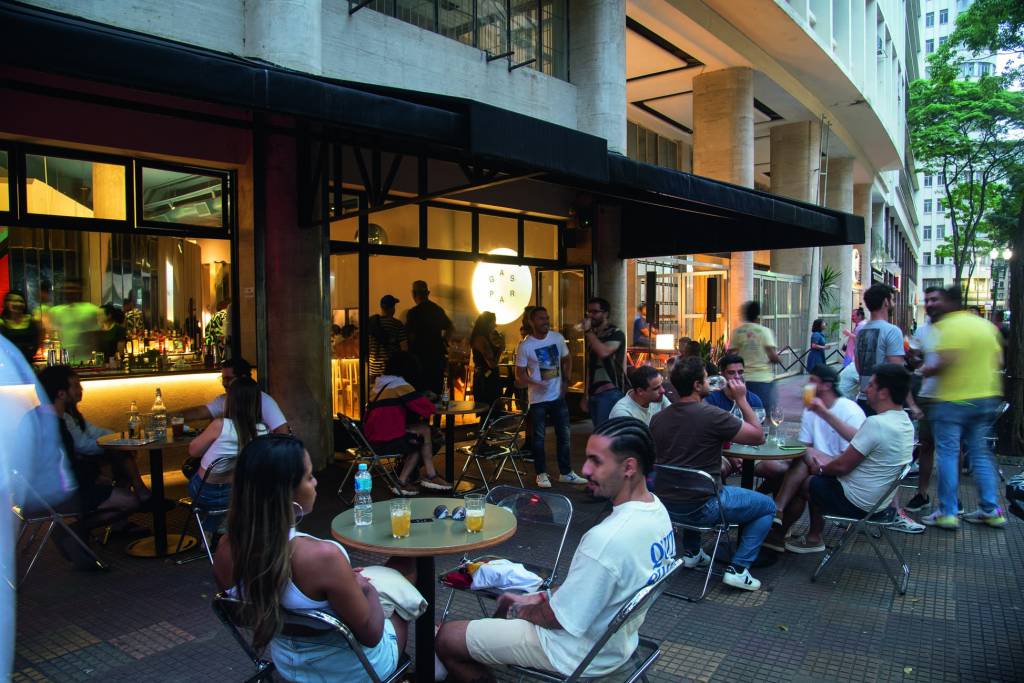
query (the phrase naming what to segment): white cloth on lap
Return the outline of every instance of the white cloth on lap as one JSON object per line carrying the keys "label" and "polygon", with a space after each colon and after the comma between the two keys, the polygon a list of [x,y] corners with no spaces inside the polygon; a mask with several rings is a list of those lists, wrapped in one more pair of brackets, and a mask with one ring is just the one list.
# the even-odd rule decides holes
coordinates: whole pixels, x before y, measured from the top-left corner
{"label": "white cloth on lap", "polygon": [[474,572],[471,586],[472,590],[478,590],[491,588],[503,590],[515,590],[527,592],[534,592],[539,588],[542,582],[541,577],[530,571],[521,563],[514,563],[506,559],[497,559],[482,565]]}
{"label": "white cloth on lap", "polygon": [[389,618],[395,612],[405,621],[410,622],[422,615],[427,609],[427,602],[412,584],[399,572],[393,568],[382,566],[367,566],[362,569],[361,574],[370,581],[378,592],[385,617]]}

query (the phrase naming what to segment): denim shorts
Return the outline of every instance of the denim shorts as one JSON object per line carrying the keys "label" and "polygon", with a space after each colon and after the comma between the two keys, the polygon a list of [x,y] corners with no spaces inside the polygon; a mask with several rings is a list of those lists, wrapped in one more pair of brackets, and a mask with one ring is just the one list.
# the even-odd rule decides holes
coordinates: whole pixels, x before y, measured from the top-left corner
{"label": "denim shorts", "polygon": [[810,501],[822,510],[824,514],[861,519],[867,515],[867,511],[863,510],[848,500],[838,478],[830,476],[811,476],[809,484]]}

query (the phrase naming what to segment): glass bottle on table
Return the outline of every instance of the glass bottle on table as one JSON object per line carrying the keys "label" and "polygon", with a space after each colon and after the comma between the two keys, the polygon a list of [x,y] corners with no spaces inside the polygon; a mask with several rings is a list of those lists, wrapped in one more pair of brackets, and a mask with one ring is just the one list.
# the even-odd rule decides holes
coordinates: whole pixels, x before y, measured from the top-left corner
{"label": "glass bottle on table", "polygon": [[140,417],[136,400],[131,400],[128,416],[128,439],[135,439],[139,438]]}
{"label": "glass bottle on table", "polygon": [[161,389],[158,387],[155,392],[155,399],[152,407],[153,429],[157,432],[158,436],[163,436],[166,432],[167,424],[167,411],[162,396]]}

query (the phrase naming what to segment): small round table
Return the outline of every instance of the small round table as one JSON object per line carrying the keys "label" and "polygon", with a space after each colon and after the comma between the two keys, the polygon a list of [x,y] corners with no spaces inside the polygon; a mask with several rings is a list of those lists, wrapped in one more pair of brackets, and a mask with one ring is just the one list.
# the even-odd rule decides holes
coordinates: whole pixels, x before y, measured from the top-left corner
{"label": "small round table", "polygon": [[[723,454],[728,457],[733,457],[742,459],[741,487],[748,489],[753,489],[756,460],[790,460],[802,457],[806,452],[806,446],[795,442],[789,443],[782,447],[778,447],[774,442],[766,443],[759,446],[752,446],[732,443],[729,448],[723,448]],[[763,548],[753,566],[758,567],[765,567],[774,564],[777,560],[777,554],[773,552],[765,553]]]}
{"label": "small round table", "polygon": [[454,482],[454,426],[454,416],[458,415],[475,414],[487,411],[490,407],[489,403],[466,401],[451,401],[446,404],[434,403],[437,414],[445,416],[445,438],[446,442],[445,453],[445,478],[450,482]]}
{"label": "small round table", "polygon": [[464,553],[498,545],[514,535],[517,525],[514,515],[505,508],[487,504],[483,531],[476,533],[467,533],[464,521],[451,519],[437,520],[433,519],[433,510],[441,504],[451,509],[464,504],[460,498],[415,498],[410,500],[412,522],[410,535],[403,539],[394,539],[391,534],[390,500],[373,503],[373,523],[368,526],[354,526],[354,511],[350,509],[336,516],[331,525],[332,536],[347,547],[379,554],[416,558],[416,587],[429,604],[427,610],[416,622],[416,682],[430,682],[434,680],[434,649],[435,589],[437,582],[435,563],[435,555]]}
{"label": "small round table", "polygon": [[[167,533],[166,512],[164,501],[163,452],[164,448],[178,448],[187,446],[194,435],[176,438],[171,441],[164,439],[143,443],[127,438],[123,432],[116,432],[101,437],[97,440],[99,445],[106,450],[125,452],[141,452],[148,453],[151,479],[153,535],[131,542],[127,547],[127,553],[136,557],[165,557],[176,552],[183,552],[196,546],[198,542],[194,537]],[[175,550],[167,550],[173,546]],[[177,549],[180,541],[180,550]]]}

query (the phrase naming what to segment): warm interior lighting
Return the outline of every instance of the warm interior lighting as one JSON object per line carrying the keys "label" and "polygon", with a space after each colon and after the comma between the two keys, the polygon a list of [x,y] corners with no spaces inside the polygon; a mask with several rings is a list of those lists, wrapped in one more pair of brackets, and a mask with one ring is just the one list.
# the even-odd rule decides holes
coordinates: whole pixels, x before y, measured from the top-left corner
{"label": "warm interior lighting", "polygon": [[655,346],[657,351],[671,351],[675,349],[674,339],[674,335],[670,334],[657,334],[655,340],[656,342]]}
{"label": "warm interior lighting", "polygon": [[[497,324],[502,325],[512,322],[521,316],[524,307],[530,303],[532,295],[532,279],[529,267],[504,264],[486,263],[478,263],[474,270],[471,287],[475,306],[479,312],[490,311],[495,314]],[[494,255],[517,256],[516,252],[507,248],[498,248],[487,252]]]}

